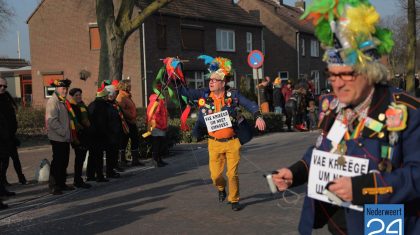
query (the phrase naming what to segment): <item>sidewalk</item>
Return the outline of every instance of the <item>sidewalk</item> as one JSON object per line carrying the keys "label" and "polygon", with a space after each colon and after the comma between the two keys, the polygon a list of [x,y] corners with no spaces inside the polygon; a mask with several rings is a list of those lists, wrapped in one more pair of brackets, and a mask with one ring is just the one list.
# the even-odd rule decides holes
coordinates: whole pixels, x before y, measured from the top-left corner
{"label": "sidewalk", "polygon": [[[8,182],[13,185],[7,187],[8,191],[16,192],[17,195],[9,198],[5,198],[4,202],[9,205],[9,209],[4,211],[0,211],[0,218],[13,214],[23,209],[54,200],[59,197],[50,195],[48,191],[48,183],[39,183],[35,181],[35,173],[39,167],[40,162],[44,158],[51,162],[52,156],[51,145],[39,145],[37,146],[31,146],[20,148],[18,150],[23,172],[28,182],[28,185],[22,185],[18,183],[18,179],[14,169],[12,160],[10,159],[7,175]],[[170,151],[170,156],[173,157],[186,151],[195,150],[206,147],[208,143],[200,143],[196,144],[179,144],[173,147]],[[143,167],[131,167],[121,174],[124,175],[133,174],[137,172],[143,171],[154,168],[150,158],[142,161],[147,165]],[[67,180],[67,184],[73,184],[74,164],[74,152],[71,148],[69,164],[67,170],[68,175]],[[64,196],[76,191],[65,192]],[[96,186],[97,186],[97,182],[88,182]],[[112,181],[118,180],[117,178]]]}

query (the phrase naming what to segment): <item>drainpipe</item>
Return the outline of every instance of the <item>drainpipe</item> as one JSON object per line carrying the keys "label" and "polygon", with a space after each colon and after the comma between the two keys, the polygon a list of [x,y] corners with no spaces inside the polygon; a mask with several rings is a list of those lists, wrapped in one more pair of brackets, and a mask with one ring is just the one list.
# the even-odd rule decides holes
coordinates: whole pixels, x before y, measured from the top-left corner
{"label": "drainpipe", "polygon": [[297,52],[297,80],[299,80],[300,72],[300,32],[297,31],[296,34],[296,38],[297,44],[296,42]]}
{"label": "drainpipe", "polygon": [[146,57],[145,48],[146,50],[145,43],[145,26],[143,22],[142,25],[142,38],[143,46],[142,44],[143,56],[143,66],[144,84],[144,107],[147,107],[147,72],[146,61]]}
{"label": "drainpipe", "polygon": [[[266,54],[264,39],[263,28],[261,28],[261,49],[265,49],[263,50],[263,54],[265,57],[265,52]],[[261,66],[263,76],[262,79],[263,81],[264,79],[265,74],[264,71],[264,62],[262,66],[262,68]],[[257,84],[258,86],[258,81]]]}

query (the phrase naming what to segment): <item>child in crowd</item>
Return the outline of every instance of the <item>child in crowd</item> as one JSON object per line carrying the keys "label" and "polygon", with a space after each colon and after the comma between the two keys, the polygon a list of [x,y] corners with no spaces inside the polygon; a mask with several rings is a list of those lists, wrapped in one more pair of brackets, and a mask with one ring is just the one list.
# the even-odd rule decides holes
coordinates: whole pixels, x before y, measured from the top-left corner
{"label": "child in crowd", "polygon": [[307,109],[308,116],[309,122],[309,130],[312,130],[310,131],[317,129],[317,108],[314,100],[310,100]]}

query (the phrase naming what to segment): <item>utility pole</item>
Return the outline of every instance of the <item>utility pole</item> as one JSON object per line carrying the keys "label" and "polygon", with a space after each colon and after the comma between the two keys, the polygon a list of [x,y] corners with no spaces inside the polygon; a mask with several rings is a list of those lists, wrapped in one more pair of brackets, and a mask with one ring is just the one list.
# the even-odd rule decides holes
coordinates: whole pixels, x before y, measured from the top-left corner
{"label": "utility pole", "polygon": [[17,47],[18,58],[21,59],[21,55],[20,42],[20,33],[21,32],[17,31],[17,37],[18,49]]}

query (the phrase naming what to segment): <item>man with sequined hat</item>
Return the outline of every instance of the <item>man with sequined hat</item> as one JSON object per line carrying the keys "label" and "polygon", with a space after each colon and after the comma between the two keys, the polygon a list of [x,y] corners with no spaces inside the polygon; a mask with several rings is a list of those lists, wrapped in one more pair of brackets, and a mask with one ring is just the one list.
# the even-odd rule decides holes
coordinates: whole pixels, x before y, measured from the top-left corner
{"label": "man with sequined hat", "polygon": [[[308,182],[307,194],[303,206],[299,228],[300,234],[310,234],[313,229],[321,228],[327,224],[330,231],[335,234],[363,234],[365,227],[363,209],[368,204],[403,204],[405,212],[404,219],[405,234],[420,234],[420,156],[420,121],[419,100],[387,84],[389,75],[387,67],[379,61],[391,51],[393,44],[391,32],[378,26],[379,16],[374,7],[366,0],[314,0],[301,18],[314,21],[316,35],[325,49],[325,60],[328,65],[327,69],[328,79],[333,89],[333,95],[324,95],[320,101],[319,127],[322,131],[315,144],[307,150],[302,159],[289,167],[279,169],[273,180],[280,191]],[[320,180],[313,176],[322,172],[326,173]],[[323,167],[321,159],[326,159],[327,164]]]}
{"label": "man with sequined hat", "polygon": [[73,190],[74,187],[66,185],[66,177],[67,175],[66,170],[69,162],[70,148],[70,143],[77,138],[76,123],[76,117],[70,103],[66,98],[71,81],[67,79],[58,79],[51,81],[50,86],[55,88],[55,90],[51,97],[46,104],[46,115],[45,117],[46,121],[48,138],[52,146],[52,150],[53,154],[51,164],[51,168],[49,182],[50,193],[54,195],[61,195],[63,190]]}
{"label": "man with sequined hat", "polygon": [[211,178],[218,191],[219,202],[223,202],[226,197],[226,179],[222,176],[226,163],[227,167],[226,174],[228,178],[229,190],[228,200],[232,207],[232,210],[237,211],[241,209],[239,202],[239,186],[238,169],[240,157],[240,146],[251,139],[245,134],[241,134],[241,127],[246,121],[239,115],[240,105],[253,114],[256,121],[255,126],[260,130],[265,130],[265,123],[262,117],[257,104],[247,99],[236,90],[232,89],[225,89],[227,83],[232,75],[232,65],[230,60],[225,58],[219,57],[214,58],[206,55],[202,55],[197,58],[204,60],[209,67],[209,88],[197,89],[182,87],[178,91],[192,101],[196,101],[198,105],[198,119],[193,130],[193,136],[199,139],[208,134],[209,165]]}

